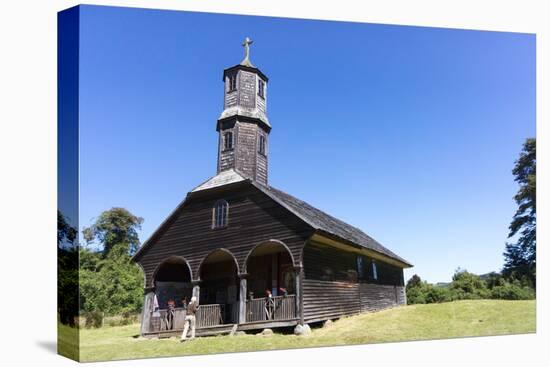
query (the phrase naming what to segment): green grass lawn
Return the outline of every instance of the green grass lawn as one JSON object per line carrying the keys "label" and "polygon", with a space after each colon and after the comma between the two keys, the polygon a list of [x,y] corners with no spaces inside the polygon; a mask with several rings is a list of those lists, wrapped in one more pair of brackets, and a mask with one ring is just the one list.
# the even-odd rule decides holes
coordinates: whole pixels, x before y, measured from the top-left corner
{"label": "green grass lawn", "polygon": [[236,352],[341,345],[462,337],[528,333],[536,332],[535,301],[518,301],[480,300],[478,301],[462,301],[439,304],[421,305],[414,305],[343,318],[324,328],[313,328],[311,336],[303,337],[276,333],[272,336],[253,335],[204,337],[182,343],[176,338],[164,339],[146,339],[139,336],[139,325],[116,327],[105,327],[100,329],[82,330],[80,334],[81,349],[80,353],[81,361],[89,361],[187,355],[213,353]]}

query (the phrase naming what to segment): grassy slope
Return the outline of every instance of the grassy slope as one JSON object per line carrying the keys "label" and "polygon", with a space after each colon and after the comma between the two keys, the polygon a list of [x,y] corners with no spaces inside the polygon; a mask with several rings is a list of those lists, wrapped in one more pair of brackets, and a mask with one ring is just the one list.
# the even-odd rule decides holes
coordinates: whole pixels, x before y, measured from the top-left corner
{"label": "grassy slope", "polygon": [[81,361],[121,359],[244,351],[311,347],[318,346],[341,345],[472,336],[495,335],[535,332],[535,301],[508,301],[483,300],[479,301],[465,301],[426,305],[414,305],[346,318],[337,321],[329,327],[314,329],[310,337],[276,334],[270,337],[248,335],[232,337],[222,336],[200,338],[182,344],[175,338],[159,340],[155,339],[150,340],[135,336],[139,333],[139,326],[109,327],[93,330],[82,330],[81,335]]}

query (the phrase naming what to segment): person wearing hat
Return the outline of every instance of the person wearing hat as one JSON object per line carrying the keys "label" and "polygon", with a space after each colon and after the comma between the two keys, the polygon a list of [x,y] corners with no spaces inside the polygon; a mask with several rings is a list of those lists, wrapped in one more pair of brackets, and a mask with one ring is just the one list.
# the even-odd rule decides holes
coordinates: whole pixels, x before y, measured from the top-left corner
{"label": "person wearing hat", "polygon": [[196,320],[195,316],[198,306],[197,297],[193,296],[190,301],[190,302],[187,306],[187,312],[186,312],[184,328],[180,341],[185,341],[186,339],[189,328],[191,325],[191,339],[195,339],[195,328]]}

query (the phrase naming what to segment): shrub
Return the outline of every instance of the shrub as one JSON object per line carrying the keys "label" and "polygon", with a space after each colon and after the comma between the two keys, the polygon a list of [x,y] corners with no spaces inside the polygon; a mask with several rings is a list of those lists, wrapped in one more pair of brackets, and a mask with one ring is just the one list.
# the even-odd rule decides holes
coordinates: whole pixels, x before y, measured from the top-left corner
{"label": "shrub", "polygon": [[103,316],[104,316],[103,312],[97,311],[90,311],[92,312],[87,312],[85,315],[85,327],[88,328],[99,328],[103,326]]}
{"label": "shrub", "polygon": [[130,261],[130,257],[127,253],[125,245],[115,245],[105,258],[89,255],[87,250],[81,250],[81,258],[86,258],[87,268],[80,270],[80,294],[81,310],[85,312],[102,311],[108,316],[119,315],[125,312],[135,313],[140,311],[143,303],[143,273],[137,266]]}
{"label": "shrub", "polygon": [[447,302],[451,300],[451,295],[449,289],[444,287],[427,284],[426,290],[425,291],[425,295],[426,303],[438,303]]}
{"label": "shrub", "polygon": [[133,313],[125,312],[120,315],[107,317],[104,318],[104,326],[124,326],[133,324],[139,322],[139,314]]}
{"label": "shrub", "polygon": [[480,299],[489,298],[490,294],[485,283],[479,276],[459,268],[455,272],[453,276],[451,285],[450,286],[452,300],[473,299]]}
{"label": "shrub", "polygon": [[436,286],[423,282],[419,276],[415,274],[407,283],[406,289],[407,301],[408,304],[416,304],[435,303],[446,302],[451,300],[449,289],[444,287]]}
{"label": "shrub", "polygon": [[535,298],[535,294],[534,289],[529,287],[520,285],[519,281],[515,281],[513,282],[505,282],[501,285],[495,286],[491,291],[491,298],[495,299],[518,300],[526,300]]}
{"label": "shrub", "polygon": [[422,304],[426,303],[426,296],[421,287],[419,286],[420,287],[416,287],[408,288],[406,292],[407,299],[407,303],[410,304]]}
{"label": "shrub", "polygon": [[441,286],[433,285],[421,280],[418,275],[414,275],[407,283],[406,289],[407,301],[408,304],[417,304],[438,303],[458,300],[493,299],[520,300],[534,299],[536,295],[535,289],[529,286],[529,283],[524,280],[509,280],[496,273],[492,273],[487,276],[487,281],[482,280],[479,276],[459,268],[453,276],[453,279],[449,286]]}

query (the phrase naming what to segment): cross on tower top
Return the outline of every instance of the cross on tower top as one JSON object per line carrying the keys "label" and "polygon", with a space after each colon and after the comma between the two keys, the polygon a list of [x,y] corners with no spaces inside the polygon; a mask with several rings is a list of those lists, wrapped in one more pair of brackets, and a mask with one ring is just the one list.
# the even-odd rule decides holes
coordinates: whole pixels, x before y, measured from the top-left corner
{"label": "cross on tower top", "polygon": [[245,66],[254,67],[250,61],[249,59],[250,53],[250,45],[254,42],[248,37],[246,37],[242,45],[245,49],[245,56],[243,60],[242,60],[240,64]]}

